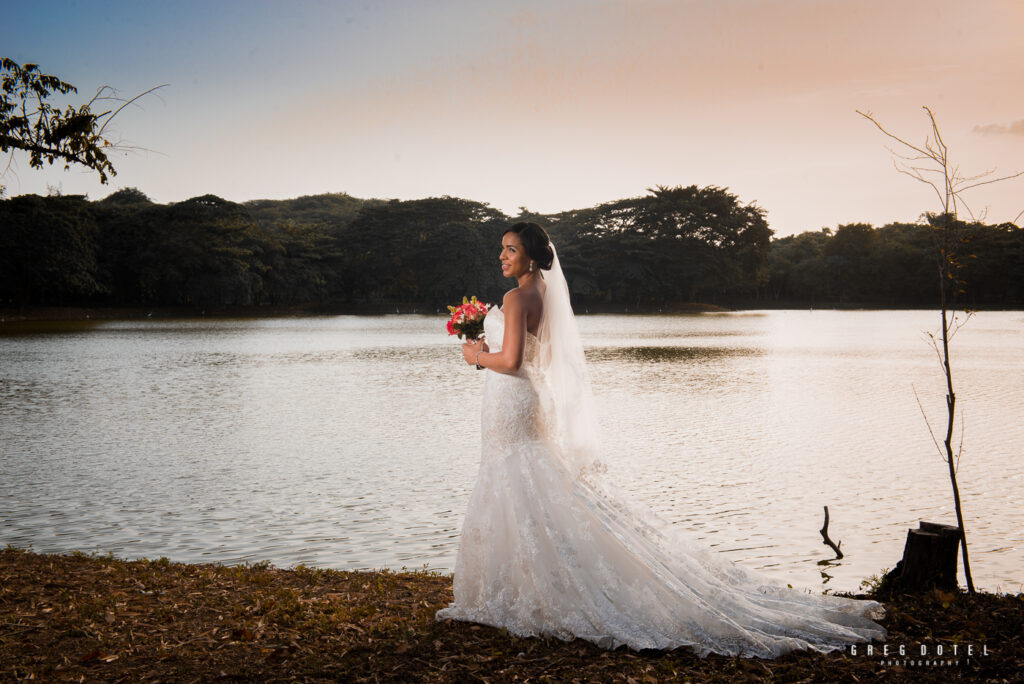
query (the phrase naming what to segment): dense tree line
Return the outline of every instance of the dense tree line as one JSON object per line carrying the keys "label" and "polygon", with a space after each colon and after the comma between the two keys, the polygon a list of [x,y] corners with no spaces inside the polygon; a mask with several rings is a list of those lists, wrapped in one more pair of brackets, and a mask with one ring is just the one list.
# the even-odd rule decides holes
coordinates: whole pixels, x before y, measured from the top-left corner
{"label": "dense tree line", "polygon": [[658,187],[645,196],[606,203],[592,208],[547,216],[529,217],[549,227],[553,240],[566,255],[562,262],[571,290],[580,302],[595,304],[621,304],[634,307],[649,307],[681,302],[712,302],[755,296],[765,276],[771,236],[763,210],[753,204],[742,206],[736,197],[722,188],[689,186],[672,188]]}
{"label": "dense tree line", "polygon": [[[577,306],[651,310],[684,302],[709,302],[735,306],[808,305],[929,306],[936,293],[934,230],[928,225],[893,224],[878,229],[859,223],[773,240],[761,207],[742,203],[724,188],[657,187],[645,195],[552,215],[522,213],[514,218],[481,203],[450,197],[406,201],[367,200],[336,194],[238,204],[209,195],[163,206],[136,189],[125,189],[94,203],[78,196],[22,196],[0,201],[0,307],[71,305],[156,307],[311,306],[349,310],[417,306],[431,311],[470,293],[495,302],[510,285],[498,270],[499,235],[517,220],[535,220],[547,227],[556,243]],[[1024,302],[1024,232],[1015,225],[967,225],[963,264],[963,302],[975,306],[1021,306]]]}
{"label": "dense tree line", "polygon": [[[921,224],[893,223],[877,229],[862,223],[841,225],[834,231],[828,228],[773,240],[769,258],[768,280],[764,293],[766,302],[843,306],[935,306],[939,300],[939,273],[941,217],[929,214]],[[991,225],[976,222],[958,225],[957,232],[960,238],[953,254],[956,264],[956,303],[969,308],[980,307],[1016,308],[1024,307],[1024,229],[1010,223]]]}

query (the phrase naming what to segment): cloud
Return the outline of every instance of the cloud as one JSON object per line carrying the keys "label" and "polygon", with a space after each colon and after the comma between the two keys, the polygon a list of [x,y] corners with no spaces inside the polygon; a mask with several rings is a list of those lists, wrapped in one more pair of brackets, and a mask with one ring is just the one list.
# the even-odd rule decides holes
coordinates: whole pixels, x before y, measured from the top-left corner
{"label": "cloud", "polygon": [[1010,125],[997,124],[977,125],[973,128],[974,133],[979,133],[983,135],[1015,135],[1024,136],[1024,119],[1013,121]]}

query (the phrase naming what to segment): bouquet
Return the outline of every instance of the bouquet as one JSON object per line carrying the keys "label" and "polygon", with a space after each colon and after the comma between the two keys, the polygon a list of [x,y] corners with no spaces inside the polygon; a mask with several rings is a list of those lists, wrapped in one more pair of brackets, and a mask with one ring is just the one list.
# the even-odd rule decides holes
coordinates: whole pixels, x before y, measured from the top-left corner
{"label": "bouquet", "polygon": [[448,306],[451,317],[447,324],[448,335],[458,335],[460,339],[474,340],[480,338],[483,334],[483,322],[489,307],[486,303],[479,302],[474,295],[471,300],[463,296],[463,303],[459,306]]}

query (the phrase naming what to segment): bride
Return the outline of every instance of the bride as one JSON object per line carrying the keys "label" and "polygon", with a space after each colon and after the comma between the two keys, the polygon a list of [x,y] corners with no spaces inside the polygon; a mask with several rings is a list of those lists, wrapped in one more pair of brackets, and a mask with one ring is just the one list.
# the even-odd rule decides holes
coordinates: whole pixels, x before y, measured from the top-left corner
{"label": "bride", "polygon": [[517,223],[502,236],[501,273],[519,282],[485,318],[485,340],[463,344],[465,361],[487,371],[483,397],[481,464],[463,524],[453,584],[454,602],[437,613],[437,619],[453,619],[501,627],[518,636],[550,635],[566,640],[578,637],[606,648],[663,649],[687,646],[703,656],[709,653],[771,658],[799,648],[828,652],[850,643],[885,638],[886,630],[870,620],[885,614],[879,603],[805,593],[777,585],[738,566],[650,512],[634,506],[601,478],[600,448],[582,346],[557,255],[544,229],[534,223]]}

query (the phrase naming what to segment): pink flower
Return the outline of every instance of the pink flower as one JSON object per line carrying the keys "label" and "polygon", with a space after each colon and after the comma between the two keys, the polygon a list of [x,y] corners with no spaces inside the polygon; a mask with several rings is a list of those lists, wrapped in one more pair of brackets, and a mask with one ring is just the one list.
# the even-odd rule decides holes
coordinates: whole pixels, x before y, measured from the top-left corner
{"label": "pink flower", "polygon": [[449,335],[456,335],[470,339],[475,339],[482,335],[483,320],[490,307],[473,296],[472,300],[464,296],[461,304],[447,307],[451,315],[445,325]]}

